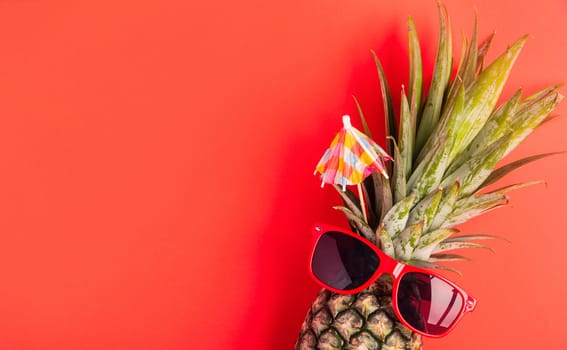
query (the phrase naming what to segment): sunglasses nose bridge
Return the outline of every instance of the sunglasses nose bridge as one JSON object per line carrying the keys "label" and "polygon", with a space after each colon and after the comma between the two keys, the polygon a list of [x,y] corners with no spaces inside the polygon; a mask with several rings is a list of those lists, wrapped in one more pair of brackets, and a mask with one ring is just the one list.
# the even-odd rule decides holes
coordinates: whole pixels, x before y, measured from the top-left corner
{"label": "sunglasses nose bridge", "polygon": [[400,275],[401,275],[404,269],[404,264],[388,256],[382,256],[381,258],[380,267],[380,271],[382,275],[384,273],[392,275],[394,279],[398,279]]}
{"label": "sunglasses nose bridge", "polygon": [[390,272],[395,279],[398,279],[404,268],[404,264],[399,262],[395,261],[395,264],[392,264],[390,268],[389,266]]}

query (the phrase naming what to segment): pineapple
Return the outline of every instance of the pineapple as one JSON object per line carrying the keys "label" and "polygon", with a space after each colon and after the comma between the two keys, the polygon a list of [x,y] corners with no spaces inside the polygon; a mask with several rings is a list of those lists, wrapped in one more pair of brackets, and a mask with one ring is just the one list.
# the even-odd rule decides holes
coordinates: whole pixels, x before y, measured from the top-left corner
{"label": "pineapple", "polygon": [[[550,154],[531,156],[497,168],[498,163],[536,128],[547,120],[552,111],[562,98],[555,85],[522,99],[520,90],[498,106],[500,95],[512,67],[526,40],[523,36],[485,68],[483,62],[493,36],[479,44],[476,24],[470,41],[463,39],[463,54],[455,76],[452,80],[452,44],[449,19],[445,5],[439,4],[440,31],[437,55],[428,95],[422,99],[422,70],[419,44],[414,23],[409,19],[410,82],[407,96],[402,87],[399,128],[396,124],[390,93],[380,62],[374,54],[384,101],[388,151],[394,158],[388,169],[389,179],[376,173],[363,181],[362,202],[350,191],[334,186],[345,204],[334,208],[344,212],[353,230],[374,243],[388,255],[402,262],[426,268],[455,270],[441,262],[467,259],[454,250],[487,247],[477,241],[494,238],[494,236],[460,234],[456,226],[489,210],[502,206],[508,202],[507,192],[533,183],[521,183],[487,191],[486,187],[493,184],[516,168]],[[391,303],[392,277],[383,275],[374,285],[357,295],[339,295],[323,289],[312,305],[302,326],[295,349],[422,349],[421,337],[403,326],[395,317]],[[355,99],[366,133],[371,136],[359,105]],[[361,205],[368,202],[368,217],[364,216]]]}

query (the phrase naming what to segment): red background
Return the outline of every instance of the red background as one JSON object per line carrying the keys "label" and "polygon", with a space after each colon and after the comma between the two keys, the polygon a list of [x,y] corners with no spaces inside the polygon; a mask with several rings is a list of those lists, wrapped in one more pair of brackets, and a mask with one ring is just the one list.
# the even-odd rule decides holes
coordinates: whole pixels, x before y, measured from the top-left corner
{"label": "red background", "polygon": [[[310,240],[308,229],[315,220],[344,225],[344,219],[330,207],[340,201],[331,188],[321,189],[312,169],[340,125],[340,115],[354,112],[351,94],[358,96],[376,134],[383,132],[378,83],[369,49],[380,55],[394,91],[407,81],[406,15],[412,14],[421,38],[427,79],[436,49],[437,13],[434,1],[339,0],[241,1],[55,1],[5,0],[0,2],[0,349],[291,349],[308,306],[319,289],[309,280],[306,268]],[[548,184],[512,192],[512,206],[490,213],[462,227],[468,233],[502,234],[513,243],[494,242],[495,254],[483,251],[471,253],[475,262],[455,265],[464,271],[464,277],[450,276],[479,299],[479,306],[444,340],[426,340],[426,349],[566,349],[567,277],[564,271],[566,236],[565,215],[567,156],[555,156],[515,172],[505,183],[542,179]],[[532,34],[512,73],[505,96],[521,85],[527,94],[552,83],[567,81],[567,3],[563,0],[518,1],[452,0],[446,2],[452,19],[456,48],[462,31],[471,33],[475,9],[479,12],[481,38],[497,30],[490,59],[524,33]],[[534,133],[507,161],[531,154],[567,149],[567,122],[560,118]],[[565,115],[565,104],[556,111]]]}

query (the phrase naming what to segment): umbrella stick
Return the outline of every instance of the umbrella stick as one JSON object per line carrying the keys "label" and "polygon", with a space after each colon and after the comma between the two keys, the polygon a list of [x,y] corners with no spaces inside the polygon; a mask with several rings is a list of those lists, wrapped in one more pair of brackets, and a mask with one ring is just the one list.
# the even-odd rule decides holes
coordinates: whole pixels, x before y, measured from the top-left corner
{"label": "umbrella stick", "polygon": [[360,200],[361,207],[363,215],[365,222],[368,222],[367,216],[365,203],[364,199],[364,195],[363,193],[361,184],[357,184],[357,187]]}

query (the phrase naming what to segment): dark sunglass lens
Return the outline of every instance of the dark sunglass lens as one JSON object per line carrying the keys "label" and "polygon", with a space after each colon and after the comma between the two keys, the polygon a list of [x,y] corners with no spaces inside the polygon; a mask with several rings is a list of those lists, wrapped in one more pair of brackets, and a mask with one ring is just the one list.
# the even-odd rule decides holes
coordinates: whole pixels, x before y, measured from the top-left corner
{"label": "dark sunglass lens", "polygon": [[316,277],[324,283],[333,288],[341,290],[352,290],[364,284],[375,272],[379,264],[379,259],[375,252],[364,243],[357,239],[343,233],[330,231],[320,237],[314,251],[312,261],[312,270]]}
{"label": "dark sunglass lens", "polygon": [[398,289],[398,307],[401,315],[407,323],[411,325],[415,328],[427,334],[434,335],[439,335],[445,333],[453,324],[459,315],[463,305],[463,298],[460,292],[443,280],[428,274],[420,273],[408,273],[402,277]]}

